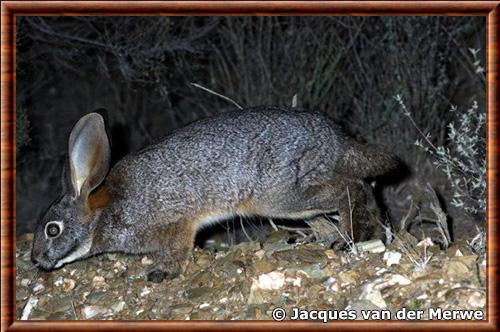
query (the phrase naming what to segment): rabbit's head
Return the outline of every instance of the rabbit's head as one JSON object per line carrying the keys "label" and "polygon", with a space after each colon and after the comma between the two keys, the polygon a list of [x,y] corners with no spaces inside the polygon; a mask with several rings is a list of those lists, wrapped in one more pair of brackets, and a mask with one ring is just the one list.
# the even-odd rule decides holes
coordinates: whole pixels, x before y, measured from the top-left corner
{"label": "rabbit's head", "polygon": [[68,162],[62,174],[63,186],[62,196],[52,204],[38,224],[35,231],[32,252],[32,262],[42,269],[49,270],[60,267],[64,264],[75,260],[88,254],[92,245],[93,230],[100,213],[99,209],[95,209],[89,202],[89,196],[103,181],[109,169],[110,157],[110,146],[102,116],[96,113],[90,113],[79,120],[72,130],[69,139],[69,149]]}

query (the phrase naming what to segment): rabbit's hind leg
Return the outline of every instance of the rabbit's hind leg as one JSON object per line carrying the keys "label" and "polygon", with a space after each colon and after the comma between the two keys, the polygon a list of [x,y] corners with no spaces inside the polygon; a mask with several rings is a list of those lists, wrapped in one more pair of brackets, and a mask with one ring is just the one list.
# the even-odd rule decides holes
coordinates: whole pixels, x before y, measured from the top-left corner
{"label": "rabbit's hind leg", "polygon": [[361,180],[354,180],[346,178],[337,178],[333,181],[329,181],[323,184],[309,187],[304,190],[300,200],[303,209],[312,210],[319,210],[323,211],[327,214],[336,211],[339,215],[339,229],[350,237],[353,237],[353,241],[361,241],[370,238],[381,238],[382,232],[380,212],[375,200],[371,187]]}

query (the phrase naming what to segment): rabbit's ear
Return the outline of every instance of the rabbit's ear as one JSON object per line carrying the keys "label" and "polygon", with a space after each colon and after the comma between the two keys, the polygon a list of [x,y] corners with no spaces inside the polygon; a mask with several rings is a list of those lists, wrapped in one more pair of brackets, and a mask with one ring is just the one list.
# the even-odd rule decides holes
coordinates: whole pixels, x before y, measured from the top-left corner
{"label": "rabbit's ear", "polygon": [[82,117],[72,129],[69,140],[69,166],[70,180],[74,198],[80,198],[87,199],[89,193],[99,185],[104,179],[109,169],[110,159],[110,144],[106,133],[104,120],[101,115],[93,112]]}

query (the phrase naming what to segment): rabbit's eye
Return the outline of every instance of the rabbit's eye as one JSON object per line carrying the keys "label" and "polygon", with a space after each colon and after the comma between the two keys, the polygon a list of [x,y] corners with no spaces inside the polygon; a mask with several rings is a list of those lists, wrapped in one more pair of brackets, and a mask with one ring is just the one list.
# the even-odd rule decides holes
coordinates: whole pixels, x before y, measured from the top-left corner
{"label": "rabbit's eye", "polygon": [[58,222],[48,222],[45,229],[46,236],[49,238],[53,238],[59,236],[62,231],[62,223]]}

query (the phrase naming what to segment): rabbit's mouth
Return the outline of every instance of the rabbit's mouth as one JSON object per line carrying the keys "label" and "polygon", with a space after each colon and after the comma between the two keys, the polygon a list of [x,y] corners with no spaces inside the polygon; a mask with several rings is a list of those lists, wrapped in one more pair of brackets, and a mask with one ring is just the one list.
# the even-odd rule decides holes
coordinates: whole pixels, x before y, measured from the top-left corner
{"label": "rabbit's mouth", "polygon": [[42,259],[38,258],[33,255],[31,259],[33,264],[37,267],[42,270],[47,271],[53,270],[56,263],[56,261],[53,261],[49,259],[46,257],[42,257]]}
{"label": "rabbit's mouth", "polygon": [[59,268],[65,264],[72,262],[81,258],[84,258],[90,251],[92,244],[92,237],[89,237],[82,242],[83,243],[78,244],[75,248],[70,251],[68,255],[58,261],[54,264],[53,269],[55,269]]}

